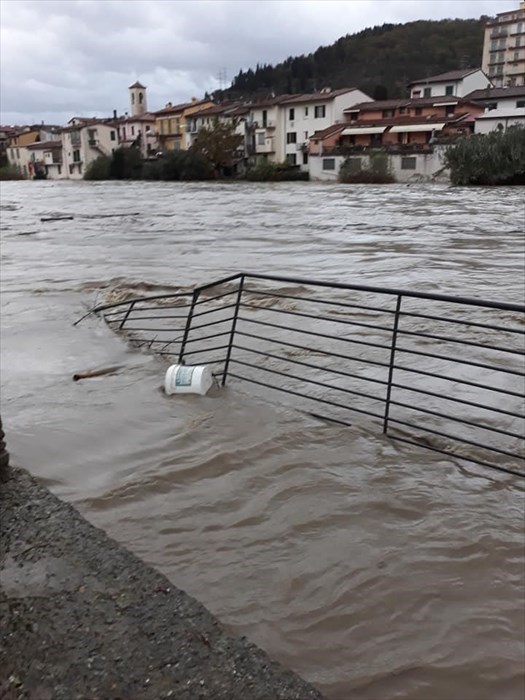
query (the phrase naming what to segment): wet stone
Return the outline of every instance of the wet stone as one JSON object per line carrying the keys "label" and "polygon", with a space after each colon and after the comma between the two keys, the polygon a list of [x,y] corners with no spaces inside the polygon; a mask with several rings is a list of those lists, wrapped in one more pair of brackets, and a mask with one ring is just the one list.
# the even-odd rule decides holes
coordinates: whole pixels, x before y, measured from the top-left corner
{"label": "wet stone", "polygon": [[270,659],[267,654],[244,639],[228,636],[211,613],[157,572],[85,521],[75,509],[57,499],[23,470],[11,470],[8,480],[0,485],[0,698],[33,698],[59,700],[98,698],[123,698],[196,700],[320,700],[320,692]]}

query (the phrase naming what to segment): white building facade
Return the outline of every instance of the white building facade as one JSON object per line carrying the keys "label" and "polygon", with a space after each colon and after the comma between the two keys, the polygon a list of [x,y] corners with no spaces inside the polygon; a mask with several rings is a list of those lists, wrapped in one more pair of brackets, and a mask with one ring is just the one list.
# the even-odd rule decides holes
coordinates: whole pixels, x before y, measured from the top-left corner
{"label": "white building facade", "polygon": [[486,89],[488,87],[493,87],[492,83],[484,72],[479,68],[466,70],[452,71],[412,82],[409,84],[410,90],[410,95],[411,99],[448,96],[463,97],[476,90]]}
{"label": "white building facade", "polygon": [[371,101],[370,97],[363,92],[354,88],[334,90],[327,88],[319,93],[298,95],[282,101],[279,105],[280,117],[282,125],[280,143],[276,142],[276,162],[286,162],[291,165],[298,165],[303,170],[308,170],[308,140],[317,131],[323,130],[336,123],[345,121],[344,116],[344,111],[356,104]]}
{"label": "white building facade", "polygon": [[71,179],[82,179],[89,165],[98,157],[102,155],[110,155],[118,146],[118,135],[117,126],[106,122],[102,120],[74,118],[69,123],[68,127],[62,131],[62,141],[63,163],[67,177]]}

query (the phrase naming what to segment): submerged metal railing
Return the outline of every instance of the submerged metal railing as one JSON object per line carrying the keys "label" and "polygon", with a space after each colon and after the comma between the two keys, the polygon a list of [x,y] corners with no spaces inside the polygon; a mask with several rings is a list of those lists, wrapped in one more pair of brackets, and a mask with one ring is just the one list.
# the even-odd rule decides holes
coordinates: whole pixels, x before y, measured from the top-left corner
{"label": "submerged metal railing", "polygon": [[357,414],[363,423],[377,424],[388,437],[515,475],[525,476],[523,453],[525,433],[524,399],[525,389],[525,306],[377,287],[317,281],[283,276],[240,273],[183,293],[140,298],[94,308],[114,330],[124,333],[130,342],[180,363],[210,364],[223,386],[229,378],[250,383],[293,398],[293,405],[317,417],[348,425]]}

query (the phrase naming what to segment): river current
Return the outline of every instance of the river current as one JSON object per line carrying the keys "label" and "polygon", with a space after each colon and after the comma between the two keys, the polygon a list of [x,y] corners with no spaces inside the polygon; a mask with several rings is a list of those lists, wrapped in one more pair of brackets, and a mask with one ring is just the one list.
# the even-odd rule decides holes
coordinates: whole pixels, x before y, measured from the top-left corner
{"label": "river current", "polygon": [[[241,382],[205,397],[166,397],[161,388],[167,363],[148,353],[135,351],[96,318],[72,325],[92,304],[123,295],[184,290],[238,271],[273,273],[523,303],[524,293],[524,209],[522,188],[468,189],[426,185],[354,186],[309,183],[265,184],[9,182],[1,185],[1,366],[2,416],[13,464],[26,467],[58,495],[74,504],[88,519],[166,574],[175,584],[204,603],[233,632],[245,635],[336,700],[520,700],[525,693],[523,674],[524,641],[523,488],[518,479],[478,468],[463,469],[453,460],[417,447],[398,443],[358,425],[348,428],[318,421]],[[73,383],[77,371],[120,365],[118,373]],[[40,221],[54,216],[74,218],[60,221]]]}

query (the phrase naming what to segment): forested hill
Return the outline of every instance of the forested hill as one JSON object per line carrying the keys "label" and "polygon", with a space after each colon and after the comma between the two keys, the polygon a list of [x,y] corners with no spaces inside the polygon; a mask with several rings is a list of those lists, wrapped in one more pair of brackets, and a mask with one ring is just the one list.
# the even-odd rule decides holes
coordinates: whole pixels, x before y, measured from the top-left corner
{"label": "forested hill", "polygon": [[428,21],[417,21],[404,24],[387,24],[364,30],[356,34],[344,36],[331,45],[318,48],[313,54],[291,57],[276,66],[258,65],[255,70],[239,71],[227,93],[229,97],[236,98],[273,93],[277,94],[309,92],[328,87],[333,88],[355,86],[377,99],[405,96],[407,83],[412,80],[452,70],[481,66],[484,29],[488,16],[479,19]]}

